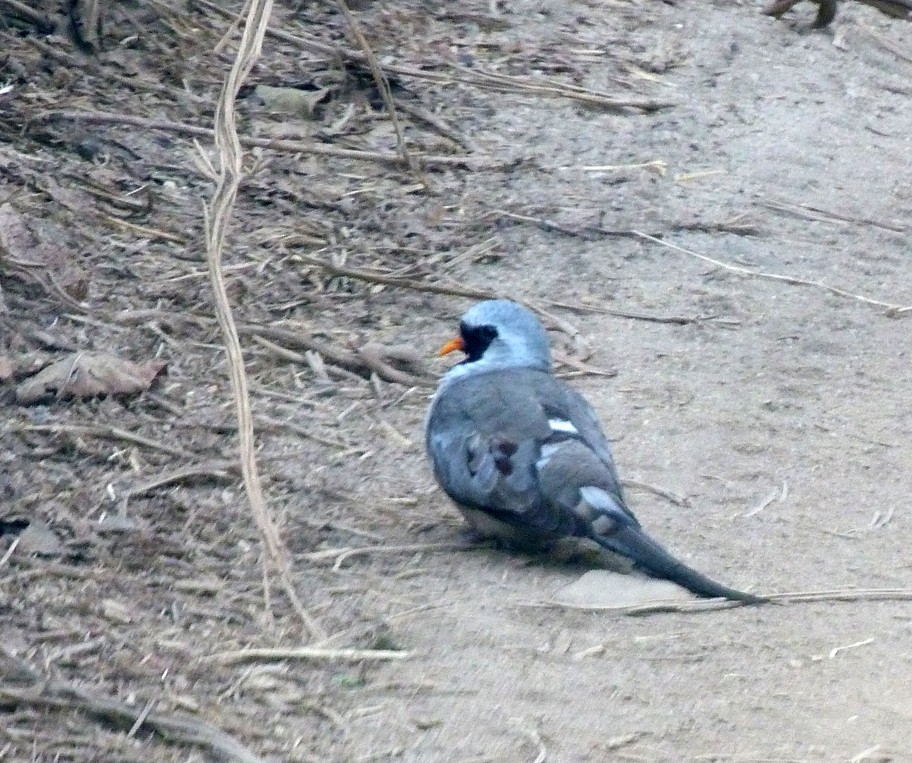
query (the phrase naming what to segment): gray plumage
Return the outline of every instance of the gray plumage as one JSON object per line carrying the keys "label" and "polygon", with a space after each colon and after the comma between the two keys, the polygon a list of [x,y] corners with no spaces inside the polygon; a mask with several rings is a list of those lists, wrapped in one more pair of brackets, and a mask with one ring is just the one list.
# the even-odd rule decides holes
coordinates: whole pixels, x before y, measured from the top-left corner
{"label": "gray plumage", "polygon": [[547,335],[536,316],[521,306],[505,299],[479,303],[464,314],[460,326],[461,337],[444,350],[459,348],[468,354],[466,360],[450,369],[443,378],[429,410],[426,425],[426,446],[437,480],[476,531],[517,545],[541,548],[567,537],[589,538],[605,548],[626,557],[651,575],[670,580],[699,595],[755,603],[765,599],[724,586],[683,564],[644,531],[626,503],[609,445],[593,409],[580,394],[552,374]]}

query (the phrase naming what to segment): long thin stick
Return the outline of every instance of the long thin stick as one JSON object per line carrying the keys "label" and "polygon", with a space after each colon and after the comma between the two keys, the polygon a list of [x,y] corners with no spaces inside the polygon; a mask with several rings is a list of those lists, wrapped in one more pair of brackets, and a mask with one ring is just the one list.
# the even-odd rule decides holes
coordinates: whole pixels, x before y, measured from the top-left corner
{"label": "long thin stick", "polygon": [[396,109],[389,83],[374,53],[349,7],[346,0],[335,0],[335,4],[344,17],[351,33],[364,55],[370,70],[388,113],[397,139],[397,148],[402,159],[413,172],[418,173],[417,166],[407,148],[405,137]]}
{"label": "long thin stick", "polygon": [[[145,129],[152,129],[204,139],[213,139],[214,134],[212,129],[173,120],[147,118],[134,115],[99,111],[78,111],[50,110],[32,118],[36,122],[78,122],[90,124],[123,124]],[[402,155],[394,153],[341,148],[337,146],[286,139],[274,139],[244,136],[237,138],[243,147],[257,147],[287,152],[371,161],[386,164],[403,165]],[[417,155],[421,164],[427,166],[462,166],[477,169],[504,165],[485,158],[478,159],[468,156]]]}
{"label": "long thin stick", "polygon": [[797,285],[814,287],[842,297],[885,308],[891,317],[896,317],[909,311],[912,307],[886,302],[850,292],[840,288],[831,286],[825,283],[780,274],[765,272],[730,264],[693,251],[642,232],[632,231],[638,237],[687,255],[734,273],[747,276]]}
{"label": "long thin stick", "polygon": [[340,662],[378,661],[392,661],[405,659],[409,656],[409,652],[394,650],[347,649],[338,649],[311,647],[302,647],[298,648],[254,648],[211,655],[208,659],[221,664],[236,664],[260,661],[289,660]]}
{"label": "long thin stick", "polygon": [[250,0],[242,36],[235,61],[227,76],[216,106],[215,121],[215,142],[220,165],[216,177],[216,187],[209,205],[204,207],[206,234],[207,260],[218,320],[229,361],[229,367],[238,423],[241,467],[246,493],[266,551],[264,575],[270,564],[277,569],[283,589],[310,635],[318,639],[326,638],[323,630],[301,603],[291,578],[289,556],[269,513],[263,494],[255,453],[254,431],[247,378],[236,325],[233,317],[222,270],[222,258],[228,226],[242,176],[242,151],[235,123],[235,101],[241,85],[259,56],[272,5],[272,0]]}
{"label": "long thin stick", "polygon": [[[476,299],[494,299],[504,295],[488,290],[398,277],[383,273],[340,266],[323,260],[305,255],[293,255],[299,260],[323,269],[332,274],[372,283],[378,283],[418,291]],[[604,307],[579,305],[556,301],[551,301],[551,305],[573,310],[597,312],[636,320],[683,325],[697,322],[698,319],[674,316],[670,317],[655,316],[635,311],[616,310]],[[532,302],[526,304],[542,313],[542,310]]]}
{"label": "long thin stick", "polygon": [[[743,603],[720,598],[702,599],[652,601],[631,605],[580,605],[556,601],[535,602],[519,605],[537,608],[575,609],[587,611],[609,611],[624,615],[637,617],[663,613],[695,613],[743,607]],[[772,603],[804,603],[834,601],[912,601],[912,589],[835,589],[828,590],[787,592],[761,595]]]}

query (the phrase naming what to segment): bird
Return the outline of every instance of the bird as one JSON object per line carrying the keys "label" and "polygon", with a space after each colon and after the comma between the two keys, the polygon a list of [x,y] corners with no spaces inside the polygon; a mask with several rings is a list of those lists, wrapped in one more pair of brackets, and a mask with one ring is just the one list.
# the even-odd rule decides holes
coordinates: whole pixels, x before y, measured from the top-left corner
{"label": "bird", "polygon": [[[861,0],[859,1],[874,8],[891,17],[906,20],[912,20],[912,0]],[[815,20],[811,25],[812,29],[824,28],[833,22],[837,14],[837,0],[814,0],[818,6],[818,10]],[[772,4],[763,10],[764,15],[780,18],[794,6],[798,4],[801,0],[775,0]]]}
{"label": "bird", "polygon": [[650,576],[671,581],[703,598],[722,598],[746,604],[765,603],[765,598],[723,585],[683,563],[645,531],[627,503],[608,440],[592,407],[578,391],[553,374],[547,333],[537,316],[519,303],[504,299],[480,301],[462,315],[458,335],[439,350],[440,357],[458,350],[466,356],[443,375],[429,408],[425,423],[425,445],[438,484],[461,511],[474,535],[495,539],[514,549],[547,550],[567,538],[587,539],[627,559]]}

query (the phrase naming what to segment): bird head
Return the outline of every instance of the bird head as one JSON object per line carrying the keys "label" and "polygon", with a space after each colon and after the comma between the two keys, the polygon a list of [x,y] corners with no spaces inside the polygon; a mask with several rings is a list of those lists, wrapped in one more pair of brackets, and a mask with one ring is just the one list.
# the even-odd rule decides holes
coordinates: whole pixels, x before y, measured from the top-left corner
{"label": "bird head", "polygon": [[551,364],[547,335],[539,319],[528,309],[512,301],[500,299],[480,302],[468,310],[461,318],[459,336],[451,340],[438,352],[441,356],[457,350],[464,352],[467,357],[455,368],[462,368],[462,373],[507,368],[532,368],[548,372]]}

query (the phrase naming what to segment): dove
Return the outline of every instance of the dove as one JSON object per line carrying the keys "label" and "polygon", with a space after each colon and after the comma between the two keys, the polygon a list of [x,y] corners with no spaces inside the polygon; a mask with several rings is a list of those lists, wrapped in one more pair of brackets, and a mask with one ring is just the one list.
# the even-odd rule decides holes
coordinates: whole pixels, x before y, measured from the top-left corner
{"label": "dove", "polygon": [[566,538],[587,539],[632,561],[635,566],[653,577],[670,580],[700,597],[720,597],[754,605],[766,599],[723,585],[683,563],[645,531],[627,503],[608,440],[592,407],[581,394],[553,374],[547,333],[536,315],[516,302],[501,299],[479,302],[462,315],[458,336],[442,347],[440,356],[459,350],[466,358],[445,373],[430,406],[425,425],[425,445],[439,485],[460,510],[476,534],[497,539],[512,547],[545,549]]}

